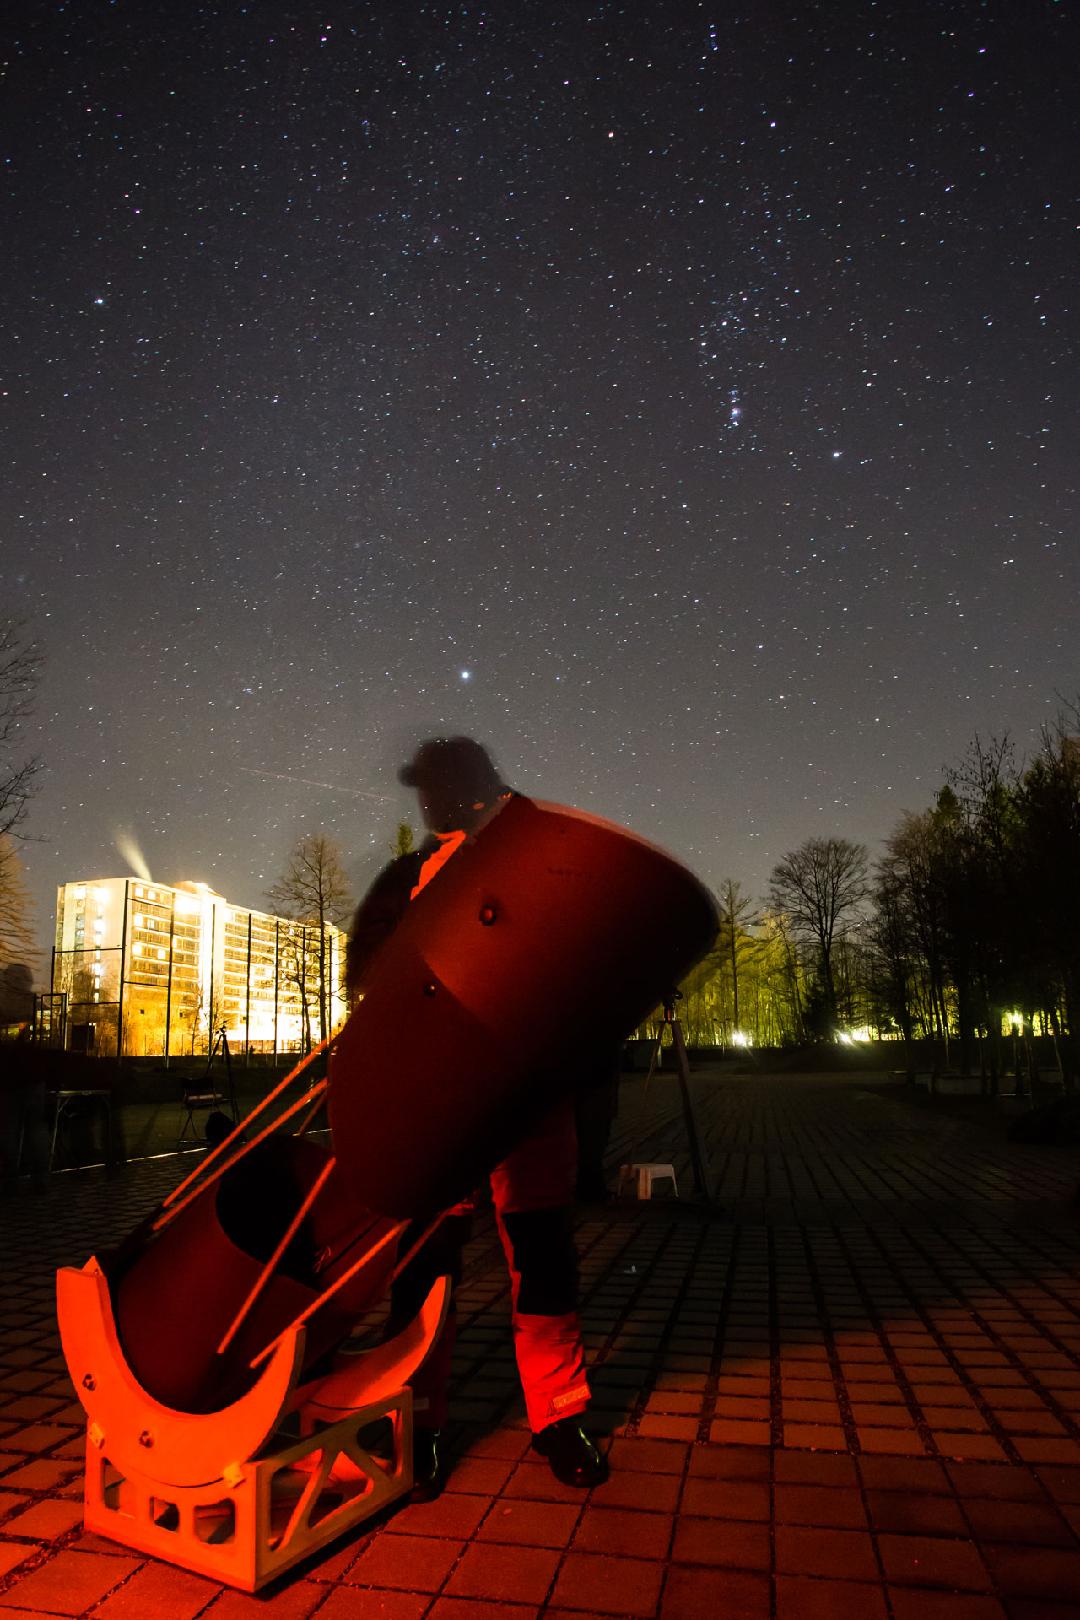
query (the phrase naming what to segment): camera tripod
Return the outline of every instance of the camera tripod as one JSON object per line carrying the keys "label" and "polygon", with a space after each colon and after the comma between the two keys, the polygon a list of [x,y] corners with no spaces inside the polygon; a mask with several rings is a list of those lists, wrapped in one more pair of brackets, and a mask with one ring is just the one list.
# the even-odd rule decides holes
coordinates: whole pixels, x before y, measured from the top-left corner
{"label": "camera tripod", "polygon": [[712,1203],[713,1195],[708,1155],[697,1117],[690,1086],[689,1062],[681,1025],[676,1013],[677,1002],[682,999],[682,992],[676,989],[670,992],[663,1002],[663,1015],[642,1093],[642,1107],[659,1063],[666,1029],[671,1031],[671,1043],[675,1056],[685,1130],[689,1147],[696,1195],[702,1200]]}
{"label": "camera tripod", "polygon": [[225,1025],[223,1024],[216,1030],[208,1055],[204,1088],[205,1092],[217,1092],[213,1071],[216,1056],[220,1055],[225,1067],[226,1083],[225,1094],[231,1118],[234,1125],[238,1122],[238,1115],[229,1044]]}

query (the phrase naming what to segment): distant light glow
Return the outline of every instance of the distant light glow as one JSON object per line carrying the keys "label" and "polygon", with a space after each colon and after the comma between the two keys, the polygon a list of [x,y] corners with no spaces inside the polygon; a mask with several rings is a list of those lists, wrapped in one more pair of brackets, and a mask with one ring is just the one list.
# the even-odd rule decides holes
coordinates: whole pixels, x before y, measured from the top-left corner
{"label": "distant light glow", "polygon": [[464,669],[460,671],[460,679],[464,682],[468,682],[472,676],[472,671],[468,669]]}
{"label": "distant light glow", "polygon": [[130,867],[133,873],[145,882],[149,881],[151,876],[148,864],[133,834],[121,828],[115,834],[114,843],[118,852]]}

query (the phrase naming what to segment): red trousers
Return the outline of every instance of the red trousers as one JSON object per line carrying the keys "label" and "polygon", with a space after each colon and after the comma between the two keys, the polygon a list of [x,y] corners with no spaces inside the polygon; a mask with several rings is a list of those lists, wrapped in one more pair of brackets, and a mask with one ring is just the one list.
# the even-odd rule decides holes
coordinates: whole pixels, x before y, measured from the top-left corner
{"label": "red trousers", "polygon": [[[576,1301],[577,1270],[570,1225],[570,1207],[578,1161],[572,1101],[561,1103],[490,1175],[497,1224],[511,1278],[513,1344],[531,1430],[537,1432],[558,1419],[582,1413],[590,1396]],[[415,1311],[432,1279],[445,1270],[458,1279],[465,1222],[452,1214],[398,1280],[393,1294],[393,1312],[401,1318]],[[414,1408],[419,1426],[441,1428],[447,1417],[447,1390],[455,1332],[455,1313],[452,1301],[444,1328],[425,1363],[413,1381]]]}

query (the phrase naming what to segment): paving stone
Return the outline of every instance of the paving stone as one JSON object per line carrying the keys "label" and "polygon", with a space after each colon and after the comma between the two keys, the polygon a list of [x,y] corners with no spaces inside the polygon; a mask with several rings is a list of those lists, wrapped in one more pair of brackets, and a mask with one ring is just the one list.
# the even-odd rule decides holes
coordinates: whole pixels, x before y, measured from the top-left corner
{"label": "paving stone", "polygon": [[856,1620],[888,1620],[883,1591],[876,1586],[850,1581],[815,1579],[780,1574],[776,1580],[776,1620]]}
{"label": "paving stone", "polygon": [[[1006,1620],[1006,1610],[995,1597],[953,1592],[937,1592],[927,1589],[892,1587],[887,1589],[894,1620]],[[1007,1620],[1016,1620],[1011,1607],[1008,1612]]]}
{"label": "paving stone", "polygon": [[0,1580],[29,1557],[37,1552],[37,1548],[21,1543],[0,1540]]}
{"label": "paving stone", "polygon": [[650,1620],[656,1614],[663,1575],[662,1563],[626,1557],[613,1558],[571,1550],[560,1568],[552,1599],[553,1603],[571,1608],[607,1609],[613,1613]]}
{"label": "paving stone", "polygon": [[770,1492],[767,1484],[691,1477],[687,1479],[682,1494],[680,1508],[682,1513],[702,1517],[768,1522],[770,1515]]}
{"label": "paving stone", "polygon": [[211,1599],[221,1590],[220,1583],[212,1582],[190,1572],[158,1562],[151,1562],[140,1569],[127,1581],[113,1592],[94,1613],[104,1620],[142,1620],[151,1615],[156,1620],[190,1620],[205,1609]]}
{"label": "paving stone", "polygon": [[1026,1469],[1012,1465],[998,1466],[973,1462],[951,1462],[946,1465],[947,1475],[953,1487],[961,1497],[969,1496],[987,1499],[1038,1502],[1043,1500],[1043,1495],[1036,1477]]}
{"label": "paving stone", "polygon": [[[582,1499],[582,1490],[562,1483],[555,1478],[546,1462],[525,1461],[517,1466],[505,1487],[504,1495],[509,1498],[565,1503],[580,1506]],[[596,1488],[601,1494],[606,1487],[602,1485]]]}
{"label": "paving stone", "polygon": [[732,1481],[745,1481],[768,1482],[771,1474],[771,1455],[765,1448],[730,1448],[711,1446],[697,1446],[690,1453],[689,1475]]}
{"label": "paving stone", "polygon": [[681,1441],[693,1441],[697,1438],[698,1424],[697,1419],[682,1417],[670,1417],[647,1414],[640,1419],[637,1432],[641,1437]]}
{"label": "paving stone", "polygon": [[878,1570],[870,1535],[864,1532],[777,1524],[775,1531],[775,1560],[778,1573],[819,1576],[870,1582],[878,1579]]}
{"label": "paving stone", "polygon": [[709,1617],[725,1620],[770,1620],[770,1585],[767,1576],[746,1571],[682,1566],[673,1563],[664,1586],[658,1620],[704,1620]]}
{"label": "paving stone", "polygon": [[607,1507],[617,1507],[673,1514],[678,1504],[682,1483],[680,1476],[614,1472],[590,1499]]}
{"label": "paving stone", "polygon": [[544,1601],[559,1563],[559,1553],[549,1549],[488,1543],[473,1543],[468,1546],[446,1585],[446,1595],[538,1605]]}
{"label": "paving stone", "polygon": [[420,1620],[427,1612],[431,1599],[427,1596],[411,1592],[388,1590],[360,1590],[352,1588],[339,1587],[331,1592],[323,1605],[317,1612],[321,1620]]}
{"label": "paving stone", "polygon": [[770,1566],[770,1549],[769,1526],[764,1523],[681,1516],[677,1522],[671,1556],[679,1564],[721,1565],[726,1567],[767,1571]]}
{"label": "paving stone", "polygon": [[929,1494],[922,1495],[914,1491],[871,1490],[867,1492],[867,1504],[874,1531],[958,1538],[967,1534],[967,1525],[959,1504],[950,1496]]}
{"label": "paving stone", "polygon": [[865,1427],[858,1430],[858,1437],[861,1448],[868,1453],[899,1455],[924,1455],[926,1448],[915,1428]]}
{"label": "paving stone", "polygon": [[409,1504],[397,1511],[388,1521],[384,1529],[387,1534],[410,1534],[463,1540],[471,1536],[490,1509],[489,1500],[481,1495],[444,1493],[432,1502]]}
{"label": "paving stone", "polygon": [[477,1534],[479,1540],[554,1548],[567,1546],[581,1517],[581,1508],[577,1505],[531,1501],[515,1501],[504,1497],[492,1504]]}
{"label": "paving stone", "polygon": [[229,1590],[223,1592],[206,1612],[207,1620],[307,1620],[317,1605],[326,1599],[326,1587],[302,1579],[292,1581],[282,1589],[253,1595]]}
{"label": "paving stone", "polygon": [[609,1554],[650,1559],[663,1559],[667,1556],[671,1541],[673,1519],[670,1515],[615,1509],[601,1505],[586,1507],[576,1527],[573,1544],[575,1551]]}
{"label": "paving stone", "polygon": [[36,1502],[23,1512],[8,1518],[4,1524],[4,1533],[11,1536],[35,1538],[46,1541],[57,1538],[81,1523],[83,1515],[82,1503],[49,1499]]}
{"label": "paving stone", "polygon": [[613,1470],[628,1470],[664,1474],[682,1474],[687,1458],[687,1446],[683,1444],[632,1437],[613,1441],[609,1455],[610,1464]]}
{"label": "paving stone", "polygon": [[46,1563],[15,1580],[0,1597],[0,1606],[41,1608],[49,1613],[76,1616],[95,1604],[136,1570],[141,1560],[124,1556],[88,1553],[68,1549],[60,1551]]}
{"label": "paving stone", "polygon": [[967,1541],[912,1535],[881,1533],[876,1540],[887,1582],[899,1585],[936,1586],[965,1591],[990,1591],[991,1583],[987,1570],[977,1550]]}
{"label": "paving stone", "polygon": [[778,1483],[836,1486],[855,1486],[858,1478],[854,1459],[847,1455],[781,1450],[774,1455],[774,1476]]}
{"label": "paving stone", "polygon": [[[534,1620],[540,1610],[534,1605],[522,1605],[476,1599],[449,1597],[444,1596],[437,1599],[426,1615],[425,1620]],[[544,1609],[545,1616],[550,1616],[551,1610]],[[579,1614],[574,1620],[583,1620]]]}
{"label": "paving stone", "polygon": [[830,1450],[838,1449],[846,1444],[846,1436],[843,1428],[838,1425],[785,1422],[783,1428],[783,1443],[785,1447]]}
{"label": "paving stone", "polygon": [[1065,1519],[1048,1507],[1038,1503],[1006,1501],[965,1497],[962,1506],[977,1540],[1004,1544],[1015,1543],[1047,1547],[1076,1547],[1076,1537]]}
{"label": "paving stone", "polygon": [[867,1521],[861,1497],[857,1489],[803,1484],[776,1484],[774,1492],[775,1519],[779,1523],[865,1530]]}
{"label": "paving stone", "polygon": [[431,1537],[399,1535],[377,1535],[348,1569],[347,1578],[350,1584],[434,1593],[439,1589],[462,1550],[462,1543]]}
{"label": "paving stone", "polygon": [[1080,1606],[1080,1551],[1044,1547],[986,1544],[981,1549],[999,1590],[1008,1595],[1064,1601]]}
{"label": "paving stone", "polygon": [[448,1491],[479,1495],[491,1497],[504,1487],[514,1469],[509,1460],[468,1456],[454,1460],[450,1470],[446,1487]]}
{"label": "paving stone", "polygon": [[1080,1504],[1080,1468],[1039,1467],[1035,1471],[1035,1475],[1043,1487],[1059,1502]]}

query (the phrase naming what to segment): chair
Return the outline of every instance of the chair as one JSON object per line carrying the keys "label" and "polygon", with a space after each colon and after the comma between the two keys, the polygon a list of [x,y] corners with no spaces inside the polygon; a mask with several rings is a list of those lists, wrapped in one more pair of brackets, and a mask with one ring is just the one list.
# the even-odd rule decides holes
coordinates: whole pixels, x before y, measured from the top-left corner
{"label": "chair", "polygon": [[177,1151],[181,1151],[183,1144],[188,1138],[190,1127],[190,1136],[193,1141],[200,1142],[199,1132],[194,1115],[199,1112],[209,1113],[219,1107],[228,1107],[228,1099],[216,1089],[212,1077],[206,1076],[201,1083],[190,1089],[184,1088],[181,1098],[181,1109],[186,1111],[177,1140]]}
{"label": "chair", "polygon": [[677,1179],[673,1164],[666,1162],[655,1162],[651,1163],[634,1163],[622,1166],[620,1170],[620,1191],[629,1191],[632,1187],[637,1199],[652,1199],[655,1182],[671,1180],[673,1196],[678,1197]]}

